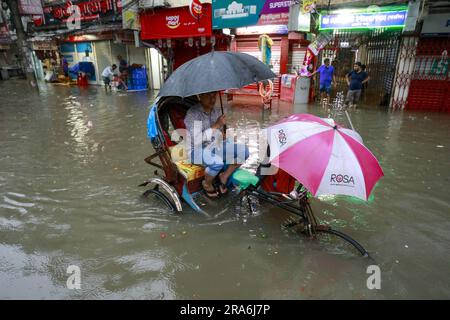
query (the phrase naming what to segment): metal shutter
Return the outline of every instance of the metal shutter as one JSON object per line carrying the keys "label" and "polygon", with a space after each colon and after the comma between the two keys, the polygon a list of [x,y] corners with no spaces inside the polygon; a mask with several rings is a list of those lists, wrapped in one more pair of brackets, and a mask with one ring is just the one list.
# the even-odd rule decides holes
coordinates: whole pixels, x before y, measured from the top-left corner
{"label": "metal shutter", "polygon": [[300,48],[296,45],[294,45],[290,51],[289,53],[288,64],[288,69],[287,67],[288,72],[292,74],[297,74],[296,70],[300,70],[302,68],[304,60],[306,53],[306,48]]}
{"label": "metal shutter", "polygon": [[417,50],[414,69],[407,100],[407,109],[411,109],[429,111],[433,111],[450,112],[450,75],[448,66],[449,60],[448,56],[445,56],[445,52],[450,46],[450,39],[446,38],[421,38],[418,45]]}
{"label": "metal shutter", "polygon": [[[237,51],[240,52],[249,54],[255,57],[259,60],[261,60],[261,53],[258,47],[258,42],[259,36],[255,37],[247,38],[241,38],[236,40],[237,47]],[[281,38],[271,37],[273,41],[271,63],[273,66],[273,70],[276,75],[280,77],[280,67],[281,45]],[[280,82],[279,77],[274,79],[274,94],[279,96],[280,88]],[[243,89],[257,92],[257,88],[256,84],[251,84]]]}

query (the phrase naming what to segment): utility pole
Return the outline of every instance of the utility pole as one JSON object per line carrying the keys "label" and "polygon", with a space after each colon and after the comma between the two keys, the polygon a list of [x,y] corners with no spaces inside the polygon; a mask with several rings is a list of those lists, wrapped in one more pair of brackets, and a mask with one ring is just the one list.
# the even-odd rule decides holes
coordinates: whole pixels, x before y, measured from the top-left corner
{"label": "utility pole", "polygon": [[27,83],[33,87],[38,88],[35,76],[33,69],[32,58],[32,53],[28,43],[27,42],[27,36],[24,30],[19,11],[18,1],[14,0],[5,0],[11,12],[11,16],[12,22],[16,30],[18,51],[18,55],[21,63],[21,67],[26,77]]}

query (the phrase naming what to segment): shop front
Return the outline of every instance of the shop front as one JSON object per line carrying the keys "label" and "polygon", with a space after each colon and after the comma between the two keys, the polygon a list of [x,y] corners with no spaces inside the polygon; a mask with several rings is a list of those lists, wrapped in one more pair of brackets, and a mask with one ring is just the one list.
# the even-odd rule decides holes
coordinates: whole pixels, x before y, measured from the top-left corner
{"label": "shop front", "polygon": [[111,65],[112,61],[110,56],[111,50],[106,49],[111,41],[113,36],[111,32],[107,34],[95,35],[71,36],[64,39],[59,47],[62,56],[68,64],[69,70],[69,75],[71,79],[78,79],[81,74],[86,75],[89,84],[102,84],[101,77],[99,76],[106,65]]}
{"label": "shop front", "polygon": [[[115,41],[117,34],[122,33],[121,14],[122,5],[120,0],[95,0],[93,1],[72,1],[44,6],[42,16],[34,16],[35,29],[38,34],[52,38],[58,38],[58,52],[56,64],[62,69],[64,64],[68,64],[70,79],[79,79],[80,75],[90,84],[102,84],[100,75],[105,66],[118,62],[114,57],[119,54],[126,58],[126,46],[119,41]],[[72,10],[76,4],[77,13],[74,17]],[[35,55],[39,58],[42,53],[35,49]],[[60,70],[60,74],[64,74],[64,70]],[[47,56],[50,52],[44,52]]]}
{"label": "shop front", "polygon": [[441,13],[437,14],[430,14],[425,18],[415,51],[415,55],[412,68],[409,73],[410,84],[405,109],[410,110],[435,111],[438,112],[450,112],[450,74],[449,69],[450,59],[449,55],[450,47],[450,26],[449,13]]}
{"label": "shop front", "polygon": [[[266,63],[278,77],[274,80],[273,92],[274,96],[278,96],[280,92],[280,75],[288,72],[289,56],[288,24],[289,20],[289,8],[295,1],[278,1],[274,0],[256,1],[245,0],[238,2],[230,0],[222,1],[216,0],[212,0],[213,12],[213,29],[230,29],[233,38],[231,46],[231,51],[247,53]],[[240,90],[234,91],[234,94],[240,94],[259,95],[256,83],[245,87]]]}
{"label": "shop front", "polygon": [[69,65],[70,75],[73,80],[77,77],[77,71],[82,72],[87,74],[89,84],[104,85],[100,75],[106,67],[114,64],[119,65],[118,55],[126,60],[130,68],[145,66],[146,62],[146,53],[144,48],[135,48],[134,32],[127,30],[121,30],[117,29],[115,30],[82,35],[69,36],[64,39],[59,48],[62,56],[65,58]]}
{"label": "shop front", "polygon": [[[278,77],[274,79],[273,94],[274,96],[278,96],[280,92],[280,80],[281,74],[287,73],[288,55],[288,30],[286,25],[269,25],[265,26],[254,26],[237,28],[231,49],[232,51],[245,53],[253,56],[266,63]],[[256,84],[252,84],[234,93],[249,94],[256,92],[258,92]],[[270,58],[264,57],[263,41],[270,42],[267,46],[270,46]]]}
{"label": "shop front", "polygon": [[[404,5],[394,6],[377,7],[376,11],[372,11],[368,8],[352,8],[327,12],[319,16],[319,34],[328,35],[329,41],[319,53],[317,66],[321,65],[326,58],[330,59],[335,69],[337,84],[335,92],[345,92],[347,89],[346,74],[352,70],[354,62],[359,61],[366,66],[366,71],[370,75],[370,80],[361,99],[363,103],[388,106],[390,101],[394,85],[394,80],[400,42],[408,11],[408,7]],[[315,93],[319,90],[318,80],[315,84]]]}
{"label": "shop front", "polygon": [[227,37],[220,32],[213,32],[211,24],[211,4],[203,4],[201,10],[195,17],[188,6],[181,7],[151,10],[146,10],[140,14],[141,30],[140,36],[143,44],[149,48],[148,54],[147,54],[152,76],[152,88],[159,89],[161,85],[171,72],[186,62],[196,57],[214,50],[227,50],[229,41]]}
{"label": "shop front", "polygon": [[50,81],[54,79],[58,79],[58,75],[64,74],[61,67],[61,56],[59,52],[58,47],[56,40],[46,39],[45,41],[44,39],[32,41],[31,45],[33,50],[32,57],[33,68],[35,73],[36,80],[44,80]]}

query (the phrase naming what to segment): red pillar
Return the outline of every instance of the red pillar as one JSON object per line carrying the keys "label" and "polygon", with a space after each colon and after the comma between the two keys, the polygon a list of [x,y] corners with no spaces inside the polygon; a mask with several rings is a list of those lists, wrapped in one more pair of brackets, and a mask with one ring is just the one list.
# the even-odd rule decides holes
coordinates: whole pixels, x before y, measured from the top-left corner
{"label": "red pillar", "polygon": [[236,37],[233,37],[230,43],[230,51],[235,52],[237,52],[237,44]]}
{"label": "red pillar", "polygon": [[287,36],[283,36],[281,40],[281,44],[280,63],[280,74],[286,74],[288,70],[287,70],[289,51],[289,41]]}

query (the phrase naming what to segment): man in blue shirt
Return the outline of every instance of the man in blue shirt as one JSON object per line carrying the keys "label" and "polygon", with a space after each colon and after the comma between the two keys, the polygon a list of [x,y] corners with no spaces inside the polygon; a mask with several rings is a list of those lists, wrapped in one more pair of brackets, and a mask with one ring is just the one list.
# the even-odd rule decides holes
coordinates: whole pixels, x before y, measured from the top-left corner
{"label": "man in blue shirt", "polygon": [[359,61],[354,64],[354,70],[347,74],[346,80],[349,87],[345,103],[356,106],[356,104],[359,100],[363,86],[369,79],[368,74],[362,70],[362,65]]}
{"label": "man in blue shirt", "polygon": [[322,100],[326,98],[328,102],[329,101],[332,82],[335,86],[336,85],[335,74],[334,70],[335,71],[334,67],[330,65],[330,59],[326,58],[324,61],[324,65],[321,66],[314,72],[310,75],[312,76],[317,73],[321,74],[320,75],[320,88],[321,98]]}

